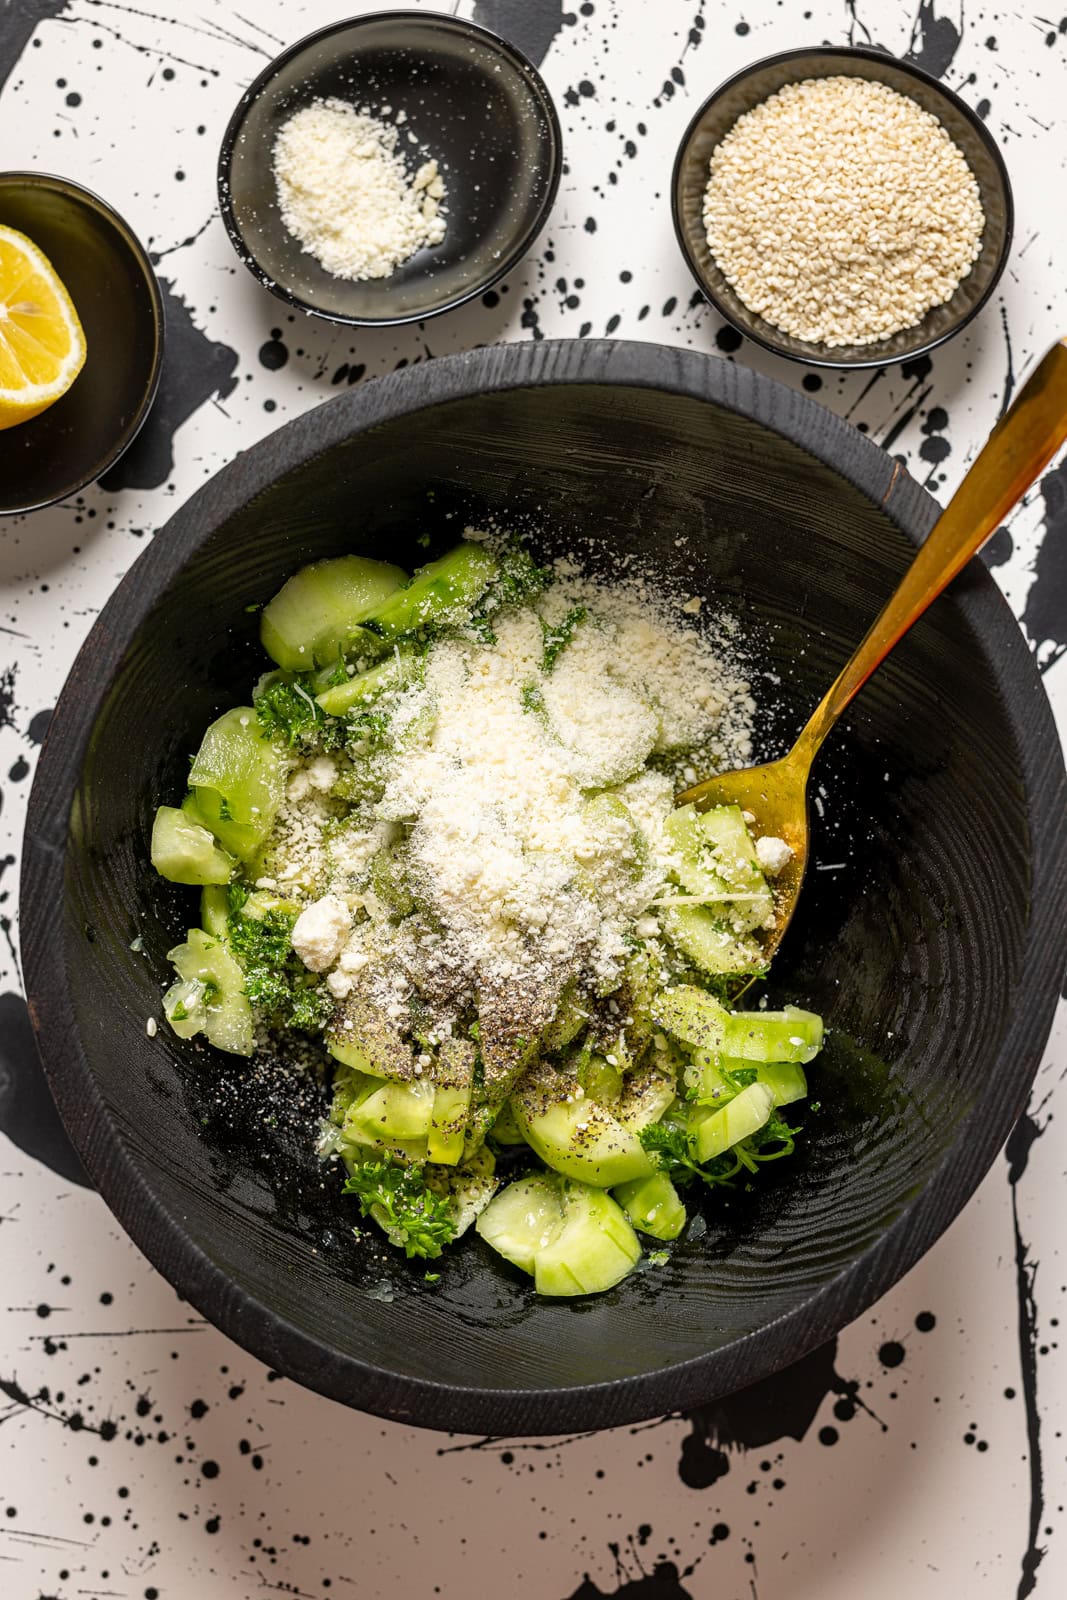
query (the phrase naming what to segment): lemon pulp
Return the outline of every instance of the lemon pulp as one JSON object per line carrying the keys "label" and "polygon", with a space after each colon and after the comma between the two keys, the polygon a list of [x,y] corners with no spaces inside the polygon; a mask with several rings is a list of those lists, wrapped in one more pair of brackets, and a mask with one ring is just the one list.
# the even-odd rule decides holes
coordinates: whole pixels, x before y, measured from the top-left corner
{"label": "lemon pulp", "polygon": [[0,431],[40,414],[68,391],[84,364],[86,349],[85,335],[68,292],[45,255],[29,238],[13,229],[0,224]]}

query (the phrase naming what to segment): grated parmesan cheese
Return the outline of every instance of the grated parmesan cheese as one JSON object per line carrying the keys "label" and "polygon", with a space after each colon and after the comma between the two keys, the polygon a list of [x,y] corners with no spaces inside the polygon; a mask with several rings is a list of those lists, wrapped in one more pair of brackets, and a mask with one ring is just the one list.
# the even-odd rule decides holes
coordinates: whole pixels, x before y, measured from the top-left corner
{"label": "grated parmesan cheese", "polygon": [[398,128],[338,98],[317,99],[284,122],[274,144],[273,167],[283,224],[332,276],[357,281],[385,278],[420,248],[439,244],[445,236],[445,218],[440,206],[447,193],[435,159],[425,161],[412,176],[396,151]]}

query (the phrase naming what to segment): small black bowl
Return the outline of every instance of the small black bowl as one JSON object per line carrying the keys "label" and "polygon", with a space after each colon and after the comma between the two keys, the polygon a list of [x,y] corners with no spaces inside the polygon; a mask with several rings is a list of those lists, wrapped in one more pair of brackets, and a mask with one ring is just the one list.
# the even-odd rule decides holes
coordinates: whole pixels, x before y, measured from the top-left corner
{"label": "small black bowl", "polygon": [[[999,149],[979,117],[959,96],[916,66],[878,50],[851,47],[788,50],[753,63],[720,85],[696,112],[680,144],[672,178],[672,214],[678,242],[695,279],[716,310],[742,334],[775,353],[815,366],[844,369],[877,367],[923,354],[952,337],[975,316],[994,291],[1007,260],[1012,239],[1014,206],[1009,178]],[[787,85],[801,80],[835,75],[853,76],[882,83],[913,100],[937,118],[963,154],[977,182],[986,223],[978,258],[949,301],[932,308],[918,323],[874,344],[831,346],[796,339],[745,306],[710,253],[701,214],[711,154],[740,117]]]}
{"label": "small black bowl", "polygon": [[97,195],[66,178],[34,172],[0,173],[0,223],[24,233],[44,252],[67,287],[86,335],[86,364],[67,393],[39,416],[0,432],[0,515],[27,512],[65,498],[97,479],[122,455],[138,433],[152,405],[159,382],[164,344],[164,311],[160,291],[146,253],[125,220]]}
{"label": "small black bowl", "polygon": [[[243,95],[224,134],[218,165],[218,194],[224,223],[241,260],[267,289],[307,313],[347,325],[388,326],[422,320],[470,301],[511,269],[531,247],[553,204],[562,166],[562,140],[557,114],[543,79],[519,51],[489,31],[456,17],[412,11],[374,14],[331,25],[297,42],[269,64]],[[271,161],[277,132],[293,113],[319,97],[407,113],[405,127],[419,142],[407,146],[414,161],[437,157],[447,188],[447,232],[441,244],[418,251],[385,279],[357,282],[331,276],[283,225]]]}

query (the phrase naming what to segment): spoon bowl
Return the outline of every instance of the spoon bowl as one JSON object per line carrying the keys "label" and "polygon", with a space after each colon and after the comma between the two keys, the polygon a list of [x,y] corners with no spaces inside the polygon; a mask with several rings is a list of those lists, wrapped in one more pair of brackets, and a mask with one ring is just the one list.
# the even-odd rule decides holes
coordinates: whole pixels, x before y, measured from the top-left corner
{"label": "spoon bowl", "polygon": [[[797,907],[808,857],[807,785],[814,759],[828,733],[865,683],[909,629],[983,545],[1067,438],[1067,342],[1064,338],[1047,352],[987,441],[889,599],[812,714],[788,754],[771,763],[721,774],[689,787],[677,796],[676,805],[694,804],[703,811],[715,805],[734,804],[750,815],[756,834],[782,838],[794,853],[774,882],[775,924],[762,943],[768,962],[777,949]],[[731,989],[735,998],[754,981],[747,977]]]}

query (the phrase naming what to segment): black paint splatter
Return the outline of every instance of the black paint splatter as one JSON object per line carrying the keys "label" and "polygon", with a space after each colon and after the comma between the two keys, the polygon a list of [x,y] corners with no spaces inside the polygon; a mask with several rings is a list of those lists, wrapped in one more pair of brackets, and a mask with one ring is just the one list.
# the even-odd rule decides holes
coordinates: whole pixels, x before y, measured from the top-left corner
{"label": "black paint splatter", "polygon": [[194,323],[189,306],[166,277],[159,280],[165,306],[166,346],[160,389],[151,412],[140,434],[119,462],[99,481],[108,492],[125,488],[155,488],[167,481],[174,467],[173,438],[179,427],[213,395],[223,401],[236,387],[237,352],[224,343],[211,339]]}
{"label": "black paint splatter", "polygon": [[962,39],[961,26],[949,18],[935,16],[935,0],[920,0],[917,16],[914,22],[905,58],[937,78],[944,77],[958,50]]}
{"label": "black paint splatter", "polygon": [[679,1570],[673,1562],[663,1561],[656,1564],[651,1571],[632,1579],[624,1579],[616,1589],[604,1591],[587,1575],[568,1600],[605,1600],[609,1594],[613,1600],[693,1600],[692,1592],[683,1586]]}
{"label": "black paint splatter", "polygon": [[542,63],[552,43],[564,25],[563,0],[476,0],[473,13],[474,22],[502,35],[526,54],[536,66]]}
{"label": "black paint splatter", "polygon": [[15,692],[16,668],[11,666],[0,670],[0,730],[6,727],[14,727],[14,715],[16,707]]}
{"label": "black paint splatter", "polygon": [[89,1180],[62,1126],[41,1068],[29,1020],[28,1008],[20,995],[8,993],[0,995],[0,1129],[26,1154],[41,1162],[65,1180],[88,1187]]}
{"label": "black paint splatter", "polygon": [[258,353],[259,362],[268,370],[273,371],[279,370],[288,362],[289,356],[288,348],[282,339],[280,329],[272,329],[270,339],[262,344]]}
{"label": "black paint splatter", "polygon": [[1033,582],[1028,593],[1022,618],[1023,627],[1037,655],[1040,671],[1045,672],[1067,652],[1067,460],[1045,475],[1040,485],[1044,508],[1045,533],[1035,561]]}
{"label": "black paint splatter", "polygon": [[42,744],[52,716],[52,708],[46,708],[34,714],[26,730],[25,737],[31,745],[38,746]]}
{"label": "black paint splatter", "polygon": [[1035,1589],[1037,1571],[1046,1549],[1037,1544],[1044,1508],[1043,1468],[1040,1438],[1040,1419],[1037,1397],[1037,1312],[1035,1294],[1037,1263],[1031,1260],[1021,1231],[1018,1203],[1018,1184],[1026,1170],[1031,1149],[1044,1130],[1028,1112],[1020,1118],[1008,1140],[1005,1152],[1009,1167],[1014,1235],[1021,1376],[1027,1427],[1030,1498],[1027,1544],[1022,1557],[1017,1600],[1025,1600]]}
{"label": "black paint splatter", "polygon": [[39,23],[62,16],[68,10],[69,0],[6,0],[0,22],[0,90],[15,67]]}

